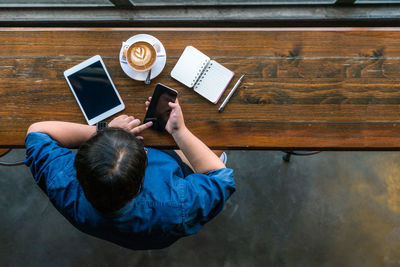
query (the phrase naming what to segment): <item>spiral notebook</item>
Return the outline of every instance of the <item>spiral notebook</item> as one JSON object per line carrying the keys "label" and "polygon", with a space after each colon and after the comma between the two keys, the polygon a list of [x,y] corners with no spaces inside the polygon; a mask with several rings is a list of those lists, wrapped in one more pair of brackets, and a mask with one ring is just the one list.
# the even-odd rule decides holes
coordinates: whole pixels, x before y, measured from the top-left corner
{"label": "spiral notebook", "polygon": [[221,96],[234,75],[234,73],[214,60],[210,60],[210,58],[192,46],[187,46],[183,52],[177,63],[171,72],[172,77],[190,88],[194,88],[195,93],[196,92],[210,101],[215,104],[218,102]]}

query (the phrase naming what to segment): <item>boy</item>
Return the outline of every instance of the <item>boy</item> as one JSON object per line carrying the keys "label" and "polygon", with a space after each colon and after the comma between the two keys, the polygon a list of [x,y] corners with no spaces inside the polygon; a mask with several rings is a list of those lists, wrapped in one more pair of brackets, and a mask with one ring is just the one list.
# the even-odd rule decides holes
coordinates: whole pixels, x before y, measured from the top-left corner
{"label": "boy", "polygon": [[[162,151],[143,147],[139,133],[151,126],[151,122],[143,124],[132,116],[122,115],[112,120],[107,128],[96,133],[96,127],[73,123],[52,121],[35,123],[29,127],[25,141],[27,150],[25,164],[29,166],[36,181],[57,209],[76,227],[81,231],[131,249],[160,249],[170,245],[181,237],[197,233],[202,226],[221,211],[225,202],[235,190],[235,184],[233,178],[233,170],[226,168],[225,164],[201,141],[190,132],[185,125],[183,115],[178,101],[169,103],[171,111],[166,127],[167,132],[172,135],[180,151]],[[77,156],[68,148],[80,146]],[[150,101],[146,101],[147,108]]]}

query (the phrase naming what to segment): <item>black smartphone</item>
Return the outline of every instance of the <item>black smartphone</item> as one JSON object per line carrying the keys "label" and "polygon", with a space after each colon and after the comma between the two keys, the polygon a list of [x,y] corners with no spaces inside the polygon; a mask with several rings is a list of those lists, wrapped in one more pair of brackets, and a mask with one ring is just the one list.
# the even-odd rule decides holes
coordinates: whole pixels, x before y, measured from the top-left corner
{"label": "black smartphone", "polygon": [[162,84],[158,83],[156,86],[149,106],[144,119],[144,123],[151,121],[153,122],[152,128],[159,131],[165,131],[165,127],[170,115],[171,109],[168,104],[170,102],[175,102],[178,93],[177,91]]}

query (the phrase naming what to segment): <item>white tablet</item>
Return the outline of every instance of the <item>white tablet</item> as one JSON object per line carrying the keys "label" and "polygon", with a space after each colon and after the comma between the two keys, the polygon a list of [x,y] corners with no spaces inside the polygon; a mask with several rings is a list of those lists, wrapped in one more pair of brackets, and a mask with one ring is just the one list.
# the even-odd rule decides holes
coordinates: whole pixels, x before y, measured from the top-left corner
{"label": "white tablet", "polygon": [[73,94],[89,125],[93,125],[100,121],[117,113],[125,108],[124,104],[100,56],[97,55],[65,71],[64,75]]}

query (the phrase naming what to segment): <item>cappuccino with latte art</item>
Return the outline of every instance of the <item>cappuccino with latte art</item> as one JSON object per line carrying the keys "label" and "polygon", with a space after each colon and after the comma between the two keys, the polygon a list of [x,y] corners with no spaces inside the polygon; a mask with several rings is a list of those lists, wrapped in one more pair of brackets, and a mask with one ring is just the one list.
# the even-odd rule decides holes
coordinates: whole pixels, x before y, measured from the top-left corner
{"label": "cappuccino with latte art", "polygon": [[156,61],[157,53],[154,47],[150,43],[143,41],[139,41],[130,45],[127,49],[123,51],[124,57],[126,58],[128,65],[132,68],[137,71],[146,71],[153,67]]}

